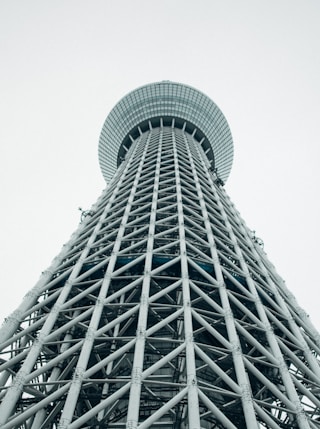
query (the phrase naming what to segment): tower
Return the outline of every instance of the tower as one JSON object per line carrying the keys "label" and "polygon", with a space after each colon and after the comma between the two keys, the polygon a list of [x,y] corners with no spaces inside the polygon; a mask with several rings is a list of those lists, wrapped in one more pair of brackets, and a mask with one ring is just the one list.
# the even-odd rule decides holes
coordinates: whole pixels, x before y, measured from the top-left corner
{"label": "tower", "polygon": [[140,87],[126,96],[111,111],[102,129],[99,148],[99,158],[103,174],[109,184],[91,209],[82,213],[82,220],[77,230],[19,307],[5,322],[0,332],[1,350],[0,427],[31,429],[122,428],[207,429],[222,428],[233,429],[284,428],[315,429],[320,427],[320,337],[268,260],[259,241],[245,224],[223,188],[232,165],[232,138],[227,122],[220,110],[207,96],[188,86],[166,81]]}

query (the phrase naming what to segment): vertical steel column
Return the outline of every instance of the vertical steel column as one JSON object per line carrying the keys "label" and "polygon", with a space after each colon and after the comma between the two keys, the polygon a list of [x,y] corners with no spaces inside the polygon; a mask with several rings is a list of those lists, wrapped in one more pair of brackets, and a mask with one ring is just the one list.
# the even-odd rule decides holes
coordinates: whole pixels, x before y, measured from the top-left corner
{"label": "vertical steel column", "polygon": [[[137,331],[136,342],[133,361],[133,365],[130,392],[128,406],[127,421],[126,428],[133,429],[137,428],[139,417],[139,413],[141,389],[141,376],[143,369],[143,365],[145,345],[145,340],[148,314],[149,304],[149,293],[151,276],[153,253],[153,248],[155,229],[159,183],[161,155],[162,151],[162,144],[163,126],[160,132],[158,145],[157,156],[155,167],[154,183],[148,234],[147,249],[145,259],[145,266],[141,294]],[[152,134],[152,130],[149,133],[149,141]]]}
{"label": "vertical steel column", "polygon": [[184,215],[181,186],[183,186],[181,182],[178,152],[175,133],[175,129],[172,129],[173,151],[175,169],[177,206],[180,244],[181,266],[182,289],[183,297],[184,319],[184,327],[186,347],[186,364],[187,374],[188,396],[188,406],[189,428],[192,429],[196,429],[200,428],[200,419],[198,395],[196,370],[195,355],[193,344],[193,331],[191,307],[190,297],[189,280],[187,254],[184,223]]}

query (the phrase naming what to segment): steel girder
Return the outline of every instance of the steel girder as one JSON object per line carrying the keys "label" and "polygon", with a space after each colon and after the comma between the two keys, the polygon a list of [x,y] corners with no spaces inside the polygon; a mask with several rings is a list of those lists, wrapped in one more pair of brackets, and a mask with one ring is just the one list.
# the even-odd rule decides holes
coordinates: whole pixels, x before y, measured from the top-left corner
{"label": "steel girder", "polygon": [[44,429],[109,428],[221,429],[294,428],[320,428],[320,401],[319,336],[286,288],[255,237],[247,227],[209,167],[203,148],[184,128],[177,129],[173,126],[150,127],[134,141],[114,178],[62,251],[21,305],[6,321],[0,332],[1,344],[0,428]]}

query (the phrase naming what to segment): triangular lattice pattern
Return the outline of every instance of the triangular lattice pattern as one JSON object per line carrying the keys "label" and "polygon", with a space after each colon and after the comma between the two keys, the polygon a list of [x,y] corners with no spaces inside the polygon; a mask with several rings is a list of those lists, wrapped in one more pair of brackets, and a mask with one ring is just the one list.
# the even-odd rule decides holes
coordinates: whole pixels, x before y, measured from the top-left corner
{"label": "triangular lattice pattern", "polygon": [[151,127],[134,141],[112,182],[82,222],[77,231],[16,312],[8,318],[1,332],[1,392],[0,421],[3,429],[16,428],[32,429],[49,428],[69,429],[84,428],[162,428],[171,429],[320,428],[320,337],[287,290],[252,233],[246,226],[212,171],[201,144],[184,129],[174,128],[174,120],[170,126]]}

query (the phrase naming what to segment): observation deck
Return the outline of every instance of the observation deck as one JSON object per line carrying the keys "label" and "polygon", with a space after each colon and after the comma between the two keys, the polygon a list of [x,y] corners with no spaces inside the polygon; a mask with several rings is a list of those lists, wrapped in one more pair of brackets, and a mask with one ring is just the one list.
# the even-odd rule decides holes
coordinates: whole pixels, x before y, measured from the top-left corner
{"label": "observation deck", "polygon": [[111,111],[105,121],[101,132],[99,144],[99,161],[103,176],[108,183],[112,177],[133,140],[137,138],[141,133],[149,129],[160,125],[160,119],[164,125],[172,126],[174,118],[174,126],[178,128],[185,128],[202,146],[209,160],[211,169],[216,171],[218,176],[225,183],[231,170],[233,158],[233,141],[229,126],[222,112],[212,100],[200,91],[186,85],[169,81],[163,81],[146,85],[136,89],[129,93],[120,100]]}

